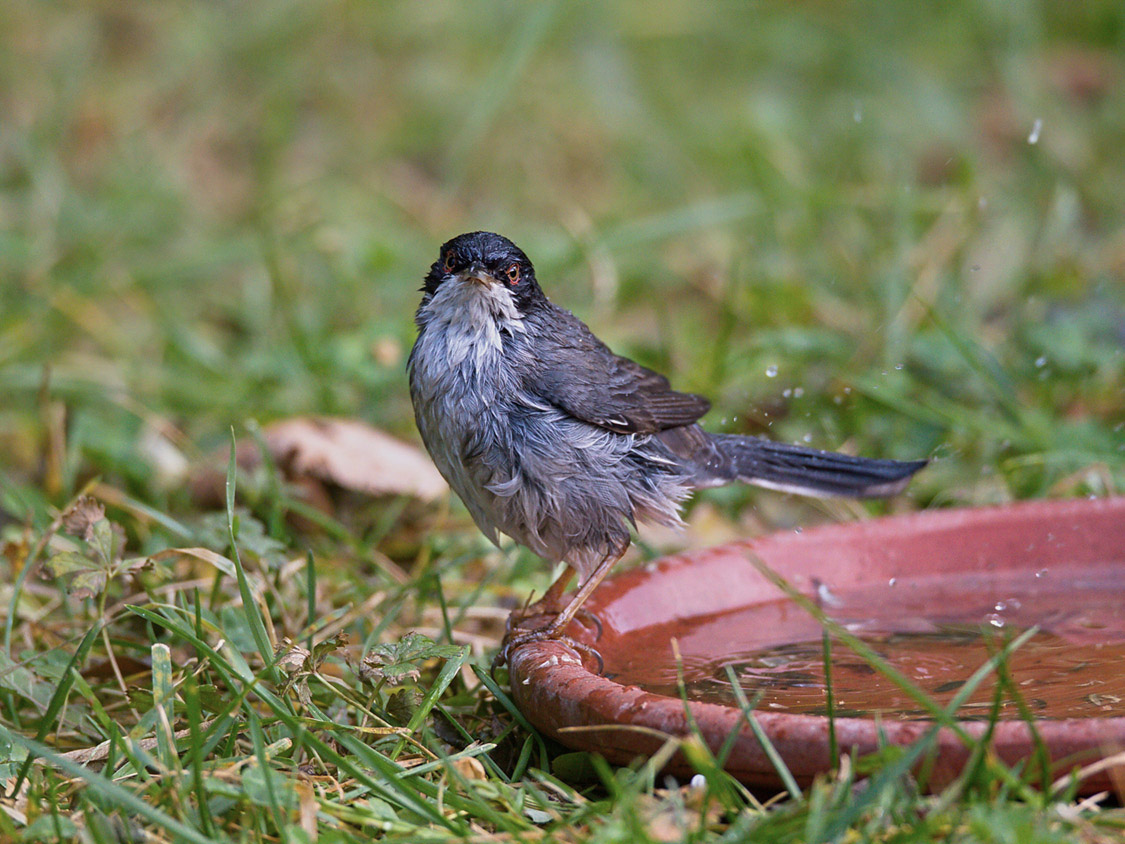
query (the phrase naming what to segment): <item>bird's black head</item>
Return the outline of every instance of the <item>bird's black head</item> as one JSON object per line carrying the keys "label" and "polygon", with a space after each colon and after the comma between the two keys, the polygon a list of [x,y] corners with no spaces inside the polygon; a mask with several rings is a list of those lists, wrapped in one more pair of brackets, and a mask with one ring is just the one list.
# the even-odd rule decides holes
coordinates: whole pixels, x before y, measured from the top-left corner
{"label": "bird's black head", "polygon": [[472,280],[485,285],[499,284],[509,291],[516,304],[523,310],[545,299],[535,277],[534,267],[523,251],[511,241],[498,234],[480,231],[460,235],[446,242],[440,249],[438,258],[431,267],[424,281],[423,291],[431,296],[443,284],[455,278]]}

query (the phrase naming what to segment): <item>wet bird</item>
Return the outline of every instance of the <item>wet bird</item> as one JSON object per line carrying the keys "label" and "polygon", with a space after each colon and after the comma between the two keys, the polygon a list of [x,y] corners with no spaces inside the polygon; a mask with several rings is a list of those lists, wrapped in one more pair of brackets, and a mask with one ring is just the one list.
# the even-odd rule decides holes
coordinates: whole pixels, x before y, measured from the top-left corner
{"label": "wet bird", "polygon": [[[535,631],[510,626],[498,660],[528,641],[560,637],[583,603],[630,545],[630,527],[640,521],[680,527],[680,505],[694,490],[737,482],[811,496],[885,497],[897,494],[926,462],[867,459],[745,436],[709,433],[696,423],[711,407],[704,397],[673,390],[665,377],[609,350],[574,314],[551,303],[540,288],[532,262],[511,240],[488,231],[463,234],[444,244],[424,280],[422,300],[414,318],[419,332],[408,362],[411,398],[420,434],[437,467],[466,506],[479,528],[495,544],[502,532],[552,563],[563,561],[568,566],[540,600],[515,615],[516,621],[545,613],[554,619]],[[568,601],[563,593],[576,572],[580,586]]]}

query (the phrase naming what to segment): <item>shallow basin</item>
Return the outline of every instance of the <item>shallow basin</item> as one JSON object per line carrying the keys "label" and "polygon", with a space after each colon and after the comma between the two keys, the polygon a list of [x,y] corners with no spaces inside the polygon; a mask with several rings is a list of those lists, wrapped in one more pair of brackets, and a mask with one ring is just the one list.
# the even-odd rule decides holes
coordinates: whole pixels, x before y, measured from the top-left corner
{"label": "shallow basin", "polygon": [[[510,658],[513,695],[522,712],[539,728],[571,748],[597,751],[618,764],[655,752],[665,736],[689,735],[689,719],[677,688],[677,670],[683,671],[690,713],[705,741],[717,752],[732,731],[738,733],[726,766],[748,785],[778,786],[776,770],[743,718],[725,672],[730,665],[748,697],[757,698],[755,717],[800,783],[831,768],[820,624],[763,575],[750,559],[759,559],[943,706],[950,702],[973,671],[1010,638],[1034,626],[1040,631],[1013,653],[1007,663],[1021,700],[1006,692],[992,736],[993,751],[1011,764],[1032,756],[1033,734],[1025,718],[1030,714],[1059,774],[1125,750],[1125,497],[1112,499],[1025,503],[1001,507],[929,512],[762,537],[658,561],[607,580],[586,605],[602,622],[601,638],[587,625],[572,623],[571,637],[595,645],[605,661],[601,676],[561,642],[524,645]],[[904,746],[919,740],[933,725],[928,712],[840,642],[833,644],[835,738],[841,750],[872,753],[883,739]],[[961,773],[970,750],[952,729],[941,728],[929,787],[940,788]],[[996,682],[991,677],[966,698],[958,714],[964,732],[976,738],[987,731]],[[1107,769],[1082,780],[1085,793],[1109,788],[1118,770]],[[691,772],[679,755],[668,765],[671,773]]]}

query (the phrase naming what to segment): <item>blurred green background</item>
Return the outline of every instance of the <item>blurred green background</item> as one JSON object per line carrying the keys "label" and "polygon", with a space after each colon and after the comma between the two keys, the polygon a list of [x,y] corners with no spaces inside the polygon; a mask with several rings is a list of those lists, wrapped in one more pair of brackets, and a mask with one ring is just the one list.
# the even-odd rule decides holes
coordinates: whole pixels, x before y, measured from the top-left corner
{"label": "blurred green background", "polygon": [[[151,431],[191,460],[225,442],[231,425],[315,412],[361,417],[416,441],[403,371],[420,280],[444,239],[481,227],[506,233],[531,255],[548,295],[577,313],[615,349],[668,372],[676,386],[715,398],[707,426],[883,456],[936,458],[901,506],[939,506],[1048,495],[1107,494],[1125,482],[1125,9],[1121,2],[715,3],[112,2],[46,4],[3,0],[0,10],[0,454],[3,511],[17,520],[63,502],[93,473],[141,498],[177,506],[183,493],[162,483]],[[729,489],[710,494],[734,508],[749,494]]]}

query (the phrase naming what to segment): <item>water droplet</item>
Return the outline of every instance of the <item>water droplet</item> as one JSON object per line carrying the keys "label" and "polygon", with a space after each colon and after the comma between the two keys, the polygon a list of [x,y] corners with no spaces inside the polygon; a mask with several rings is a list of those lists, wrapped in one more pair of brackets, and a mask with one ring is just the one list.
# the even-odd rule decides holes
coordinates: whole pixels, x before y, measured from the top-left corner
{"label": "water droplet", "polygon": [[904,364],[899,363],[894,366],[894,369],[900,371],[904,369]]}
{"label": "water droplet", "polygon": [[1040,579],[1046,577],[1048,573],[1048,568],[1042,568],[1035,573],[1035,578]]}
{"label": "water droplet", "polygon": [[1039,356],[1035,361],[1035,365],[1037,368],[1041,368],[1046,365],[1047,361],[1047,356]]}
{"label": "water droplet", "polygon": [[862,122],[863,116],[861,107],[856,106],[853,112],[853,118],[854,122],[858,124]]}
{"label": "water droplet", "polygon": [[791,388],[786,388],[783,392],[783,397],[787,398],[791,397],[793,392]]}
{"label": "water droplet", "polygon": [[793,529],[795,534],[799,534],[803,533],[803,528],[799,526]]}
{"label": "water droplet", "polygon": [[793,394],[795,398],[800,398],[804,393],[803,387],[797,387],[793,389]]}
{"label": "water droplet", "polygon": [[817,585],[817,595],[822,604],[830,606],[839,606],[842,602],[830,589],[827,584],[822,582]]}
{"label": "water droplet", "polygon": [[994,606],[995,611],[998,613],[1004,612],[1007,608],[1006,602],[1001,600],[996,602]]}
{"label": "water droplet", "polygon": [[812,442],[812,437],[811,433],[806,433],[801,438],[804,443],[808,443]]}
{"label": "water droplet", "polygon": [[777,376],[778,372],[778,367],[775,365],[771,365],[766,368],[765,373],[767,377],[772,378]]}
{"label": "water droplet", "polygon": [[1032,128],[1027,140],[1029,144],[1037,144],[1039,140],[1042,127],[1042,118],[1035,118]]}
{"label": "water droplet", "polygon": [[894,587],[897,583],[897,578],[895,577],[891,577],[888,582],[888,586],[890,587]]}
{"label": "water droplet", "polygon": [[1003,628],[1006,623],[1004,618],[997,614],[991,614],[987,616],[989,624],[997,628]]}

